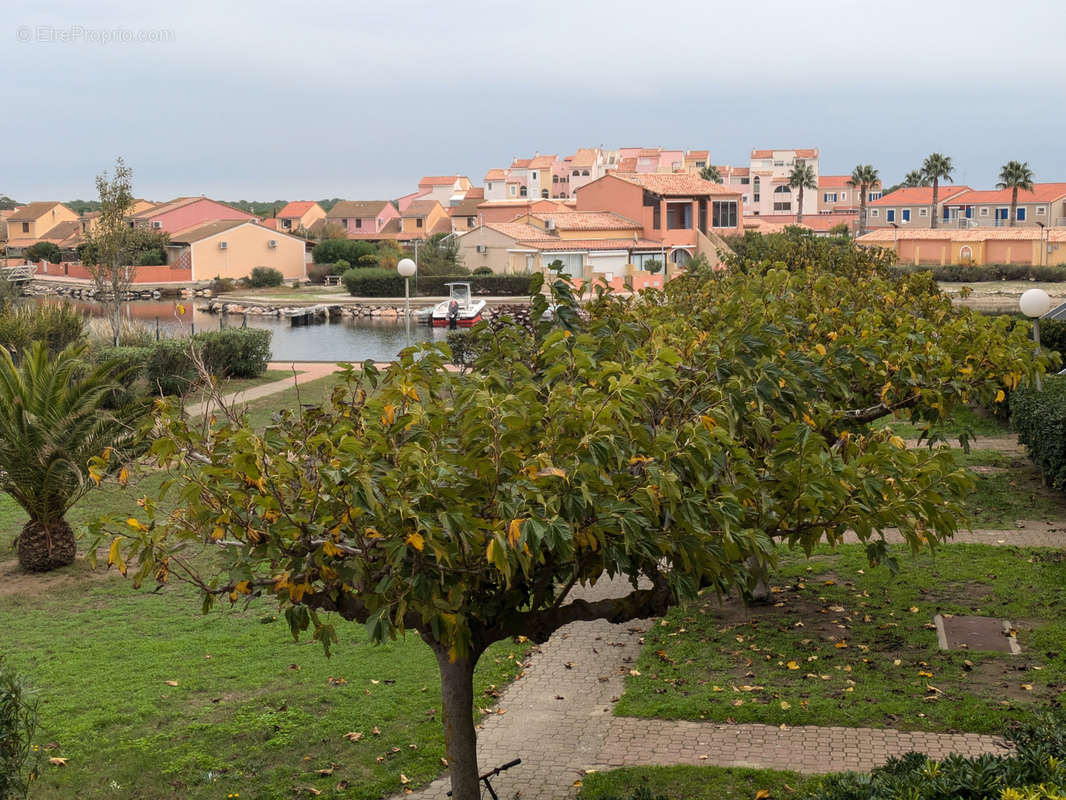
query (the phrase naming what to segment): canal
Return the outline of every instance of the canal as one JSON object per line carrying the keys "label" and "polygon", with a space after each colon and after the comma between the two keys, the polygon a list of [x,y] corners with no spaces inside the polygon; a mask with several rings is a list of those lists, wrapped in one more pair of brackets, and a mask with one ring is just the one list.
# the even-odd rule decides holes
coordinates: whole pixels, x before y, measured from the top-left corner
{"label": "canal", "polygon": [[[407,342],[403,321],[379,319],[345,317],[333,322],[293,327],[287,318],[247,315],[246,320],[247,327],[263,328],[272,331],[272,359],[276,361],[392,361]],[[192,331],[201,332],[218,329],[222,326],[237,327],[245,324],[245,316],[223,316],[200,311],[195,307],[205,301],[199,298],[182,300],[136,301],[125,303],[123,317],[131,325],[155,332],[157,326],[162,337],[188,336]],[[51,297],[41,297],[36,300],[43,303],[68,302],[86,316],[100,319],[94,326],[97,330],[106,330],[103,305],[95,302],[67,300]],[[415,324],[413,320],[410,329],[411,343],[426,341],[445,341],[447,329]],[[184,315],[178,313],[179,305],[185,308]]]}

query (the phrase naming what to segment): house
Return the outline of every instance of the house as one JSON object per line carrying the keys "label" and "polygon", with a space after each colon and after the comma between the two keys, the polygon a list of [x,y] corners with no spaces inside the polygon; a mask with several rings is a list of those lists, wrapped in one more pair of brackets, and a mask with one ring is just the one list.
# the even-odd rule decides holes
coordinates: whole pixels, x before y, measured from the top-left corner
{"label": "house", "polygon": [[[750,203],[745,205],[745,212],[754,215],[794,214],[798,212],[798,191],[789,187],[789,176],[795,166],[811,165],[817,180],[819,173],[819,153],[817,147],[796,149],[755,149],[751,151],[749,170],[750,190]],[[802,214],[817,214],[819,207],[818,191],[805,189]]]}
{"label": "house", "polygon": [[326,218],[326,211],[315,201],[295,201],[289,203],[276,214],[277,224],[277,229],[286,232],[310,231],[317,222]]}
{"label": "house", "polygon": [[509,222],[526,213],[533,211],[557,211],[574,210],[574,201],[520,199],[522,200],[487,200],[481,203],[477,207],[482,223],[495,223]]}
{"label": "house", "polygon": [[[461,200],[467,190],[471,188],[472,184],[466,176],[456,175],[449,176],[425,176],[418,182],[418,191],[413,199],[420,199],[433,200],[445,207],[449,206],[453,198]],[[406,203],[400,207],[401,212],[405,210]]]}
{"label": "house", "polygon": [[486,174],[484,178],[484,191],[486,200],[504,200],[508,199],[507,192],[507,182],[509,175],[509,171],[505,169],[490,169]]}
{"label": "house", "polygon": [[445,209],[439,201],[427,198],[423,198],[410,203],[401,214],[400,238],[410,240],[427,238],[432,235],[439,233],[450,233],[452,228],[450,219]]}
{"label": "house", "polygon": [[451,221],[451,233],[461,233],[476,228],[480,221],[479,207],[484,201],[484,193],[479,191],[474,194],[472,189],[461,202],[447,209],[447,213]]}
{"label": "house", "polygon": [[167,263],[177,274],[188,273],[186,280],[199,281],[221,278],[240,278],[249,275],[254,267],[263,266],[278,269],[287,280],[306,280],[305,239],[259,225],[253,220],[228,219],[204,222],[171,233],[167,249]]}
{"label": "house", "polygon": [[608,211],[641,224],[641,238],[664,244],[672,265],[683,266],[694,254],[703,253],[714,263],[723,244],[719,236],[743,233],[742,197],[735,189],[683,173],[627,173],[616,172],[607,175],[580,188],[577,193],[577,211]]}
{"label": "house", "polygon": [[[851,175],[818,175],[818,213],[827,214],[846,212],[858,213],[861,206],[860,188],[849,185]],[[882,197],[882,185],[879,180],[875,185],[869,188],[867,192],[867,204],[871,203]]]}
{"label": "house", "polygon": [[184,197],[150,207],[145,210],[129,215],[130,227],[139,226],[169,233],[188,229],[195,225],[219,220],[254,221],[258,218],[252,214],[214,200],[202,197]]}
{"label": "house", "polygon": [[350,238],[371,239],[378,237],[384,232],[390,221],[399,219],[400,213],[391,202],[382,200],[378,201],[338,201],[325,216],[326,225],[337,225],[344,229]]}
{"label": "house", "polygon": [[[961,227],[999,227],[1010,226],[1010,212],[1013,193],[1011,189],[988,191],[967,191],[952,198],[944,206],[941,224],[957,225]],[[1018,190],[1015,226],[1048,227],[1066,227],[1066,183],[1034,183],[1032,191]]]}
{"label": "house", "polygon": [[42,238],[49,231],[62,222],[78,222],[79,215],[59,202],[32,202],[16,210],[7,218],[8,236],[9,243],[19,240],[28,240],[30,244]]}
{"label": "house", "polygon": [[1066,228],[1042,228],[1038,226],[1007,228],[959,228],[948,226],[935,229],[882,229],[869,232],[855,241],[861,246],[886,248],[895,252],[900,263],[913,265],[988,264],[1066,265]]}
{"label": "house", "polygon": [[[866,229],[889,228],[931,228],[932,187],[905,187],[892,192],[867,204]],[[945,206],[952,200],[970,189],[966,186],[944,185],[938,188],[937,208],[934,212],[940,220],[944,217]]]}

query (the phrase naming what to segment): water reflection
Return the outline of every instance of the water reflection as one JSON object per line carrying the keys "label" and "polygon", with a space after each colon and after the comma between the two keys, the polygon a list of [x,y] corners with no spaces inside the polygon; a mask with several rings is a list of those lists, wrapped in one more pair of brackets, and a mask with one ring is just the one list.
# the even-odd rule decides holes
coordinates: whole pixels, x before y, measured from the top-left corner
{"label": "water reflection", "polygon": [[[361,361],[367,359],[382,361],[392,360],[406,344],[403,321],[346,317],[336,322],[294,327],[288,319],[247,315],[247,326],[272,330],[272,359],[279,361]],[[132,301],[123,306],[123,318],[152,330],[159,329],[161,336],[187,335],[194,330],[199,332],[227,327],[240,327],[246,319],[242,316],[220,316],[199,311],[195,307],[199,300]],[[410,328],[411,343],[446,340],[447,330],[413,323]],[[104,307],[97,302],[70,300],[71,304],[86,316],[100,318],[104,316]],[[56,302],[57,298],[38,298],[38,302]],[[184,316],[178,313],[179,303],[185,310]]]}

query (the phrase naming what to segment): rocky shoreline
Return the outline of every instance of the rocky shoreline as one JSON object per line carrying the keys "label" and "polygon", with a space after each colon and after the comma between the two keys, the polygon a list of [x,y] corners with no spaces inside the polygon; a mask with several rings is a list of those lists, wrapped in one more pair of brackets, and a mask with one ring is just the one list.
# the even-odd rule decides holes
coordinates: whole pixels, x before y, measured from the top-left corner
{"label": "rocky shoreline", "polygon": [[[403,320],[405,313],[405,305],[368,303],[328,304],[306,306],[241,303],[215,299],[196,307],[200,312],[223,315],[283,317],[321,322],[346,318],[393,320]],[[503,316],[509,316],[521,325],[529,322],[529,304],[506,304],[487,306],[482,313],[483,319],[492,321]],[[417,320],[424,316],[433,306],[411,307],[411,318]]]}

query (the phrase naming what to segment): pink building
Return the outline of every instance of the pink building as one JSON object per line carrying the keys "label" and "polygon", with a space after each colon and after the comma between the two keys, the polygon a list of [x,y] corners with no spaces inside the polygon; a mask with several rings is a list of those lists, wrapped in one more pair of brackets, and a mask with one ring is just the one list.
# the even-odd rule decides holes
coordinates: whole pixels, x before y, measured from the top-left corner
{"label": "pink building", "polygon": [[257,216],[206,197],[185,197],[158,205],[130,217],[130,227],[141,226],[170,233],[186,229],[209,221],[232,220],[257,221]]}
{"label": "pink building", "polygon": [[390,221],[400,219],[400,213],[390,201],[340,201],[326,214],[326,225],[339,225],[352,237],[368,238],[382,233]]}

